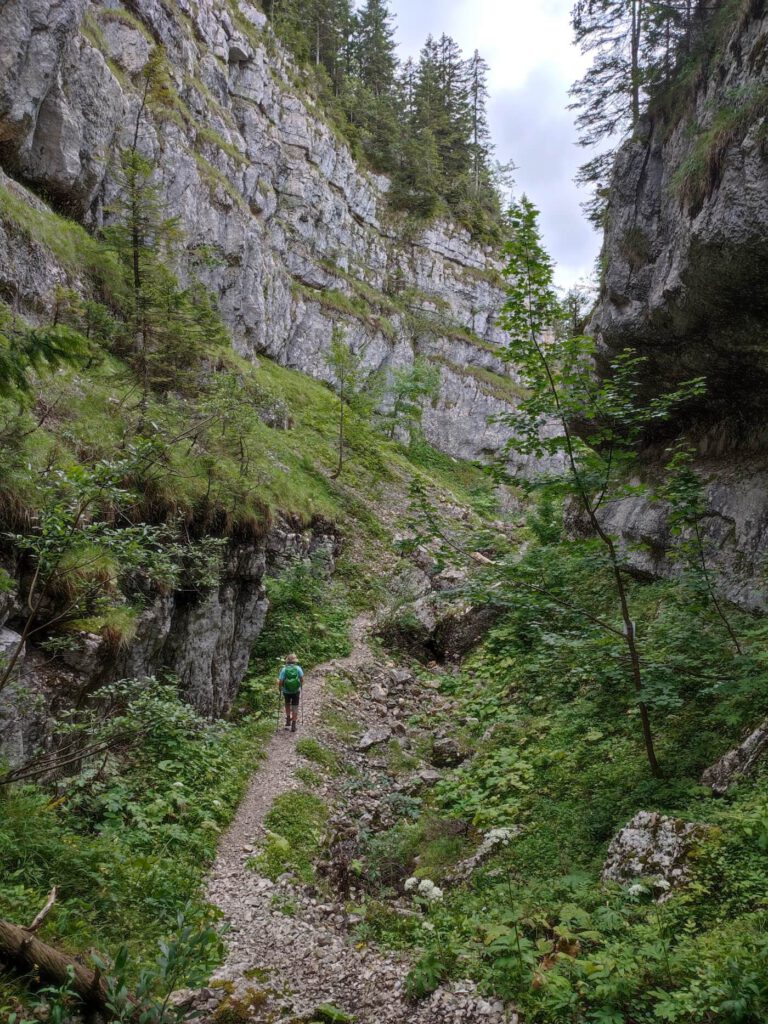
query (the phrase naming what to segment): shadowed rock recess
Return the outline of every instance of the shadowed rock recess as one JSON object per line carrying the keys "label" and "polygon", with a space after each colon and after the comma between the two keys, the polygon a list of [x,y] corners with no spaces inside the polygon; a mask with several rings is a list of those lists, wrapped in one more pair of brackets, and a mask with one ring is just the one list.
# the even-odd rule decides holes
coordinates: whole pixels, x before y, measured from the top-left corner
{"label": "shadowed rock recess", "polygon": [[[768,596],[765,580],[768,474],[765,401],[768,372],[766,325],[768,318],[768,153],[765,114],[768,104],[768,12],[759,1],[726,22],[707,59],[701,57],[683,88],[671,97],[661,97],[619,154],[611,182],[602,265],[605,269],[599,303],[592,325],[607,358],[630,345],[646,357],[645,378],[650,391],[700,375],[707,379],[707,395],[699,407],[688,410],[677,428],[686,432],[698,451],[698,468],[706,482],[711,513],[702,527],[719,584],[729,597],[748,608],[763,608]],[[653,549],[638,556],[641,569],[663,574],[671,571],[665,556],[671,541],[663,508],[630,499],[609,509],[606,521],[631,543],[651,541]],[[650,471],[654,472],[670,437],[655,438],[647,451]]]}
{"label": "shadowed rock recess", "polygon": [[[419,353],[438,364],[443,378],[439,396],[425,412],[424,427],[429,441],[456,457],[475,458],[500,451],[509,435],[507,428],[487,422],[514,403],[518,385],[496,351],[502,337],[496,323],[503,298],[497,254],[473,243],[466,231],[444,221],[420,228],[387,211],[388,179],[361,171],[348,149],[306,95],[302,75],[276,42],[263,14],[247,3],[137,0],[123,6],[75,0],[11,0],[0,9],[0,162],[8,172],[51,200],[56,208],[94,228],[102,223],[117,188],[118,154],[132,141],[141,100],[142,72],[154,43],[166,50],[174,87],[167,105],[143,112],[138,148],[156,162],[170,215],[178,216],[186,236],[187,254],[202,279],[219,297],[222,310],[242,354],[266,353],[283,364],[327,380],[331,375],[326,359],[335,322],[344,324],[351,347],[362,354],[368,370],[405,366]],[[44,268],[32,267],[22,258],[0,261],[0,289],[24,312],[33,313],[46,293],[39,278]]]}

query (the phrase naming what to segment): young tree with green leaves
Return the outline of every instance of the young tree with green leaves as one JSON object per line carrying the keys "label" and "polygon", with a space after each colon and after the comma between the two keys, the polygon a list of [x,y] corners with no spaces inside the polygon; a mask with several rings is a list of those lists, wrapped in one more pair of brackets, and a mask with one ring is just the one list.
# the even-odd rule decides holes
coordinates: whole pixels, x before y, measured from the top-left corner
{"label": "young tree with green leaves", "polygon": [[690,444],[680,441],[669,453],[669,460],[666,468],[667,478],[664,485],[660,490],[660,496],[667,501],[669,510],[668,520],[672,534],[677,540],[674,555],[687,567],[689,584],[702,600],[703,604],[711,605],[723,626],[738,656],[744,656],[742,644],[726,611],[724,604],[718,596],[709,563],[708,554],[703,527],[709,513],[703,482],[694,465],[695,452]]}
{"label": "young tree with green leaves", "polygon": [[595,371],[596,347],[592,338],[555,331],[564,314],[553,284],[553,266],[539,235],[537,210],[526,197],[509,212],[513,238],[506,247],[508,294],[501,321],[510,338],[505,355],[519,371],[528,394],[507,420],[516,433],[509,447],[548,461],[551,467],[536,483],[574,505],[602,550],[602,562],[612,582],[620,624],[603,623],[604,628],[621,639],[639,713],[647,758],[652,774],[659,774],[643,669],[642,638],[638,637],[632,612],[627,568],[619,540],[606,529],[600,509],[637,491],[629,482],[642,438],[649,427],[667,419],[673,408],[704,392],[702,379],[688,381],[673,391],[649,400],[642,399],[638,371],[643,360],[628,349],[613,359],[607,376],[599,380]]}
{"label": "young tree with green leaves", "polygon": [[337,326],[333,330],[330,349],[327,358],[328,366],[334,376],[333,386],[338,398],[338,439],[337,443],[338,459],[336,468],[332,476],[334,480],[340,477],[343,470],[347,427],[346,419],[347,409],[359,405],[365,381],[362,354],[354,352],[348,343],[342,328]]}
{"label": "young tree with green leaves", "polygon": [[423,414],[424,402],[436,397],[440,384],[440,369],[426,359],[417,357],[411,365],[394,370],[389,386],[390,397],[392,404],[391,409],[384,418],[387,425],[387,435],[393,440],[398,428],[402,428],[409,437],[413,436],[420,426]]}
{"label": "young tree with green leaves", "polygon": [[16,550],[24,555],[33,568],[25,590],[26,617],[15,653],[0,668],[0,692],[7,686],[26,642],[32,637],[93,613],[113,596],[116,579],[122,573],[151,567],[170,572],[170,565],[162,554],[161,535],[159,528],[144,524],[133,526],[115,523],[107,512],[128,503],[128,494],[120,483],[134,468],[131,459],[112,463],[102,462],[91,468],[76,466],[66,471],[50,471],[45,480],[36,524],[29,533],[15,535],[10,538]]}

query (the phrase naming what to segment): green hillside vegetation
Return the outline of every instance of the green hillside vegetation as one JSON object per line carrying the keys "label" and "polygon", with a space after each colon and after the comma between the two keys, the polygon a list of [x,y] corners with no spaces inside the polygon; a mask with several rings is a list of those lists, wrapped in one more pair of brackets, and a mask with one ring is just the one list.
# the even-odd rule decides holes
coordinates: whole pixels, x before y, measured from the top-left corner
{"label": "green hillside vegetation", "polygon": [[[429,725],[458,743],[461,765],[452,769],[386,833],[371,837],[363,855],[372,901],[365,906],[364,934],[423,951],[409,978],[414,996],[425,996],[446,979],[470,974],[491,994],[513,1002],[530,1022],[650,1024],[659,1020],[692,1024],[761,1024],[768,1012],[765,959],[768,948],[768,771],[764,765],[718,800],[700,781],[704,771],[755,729],[768,714],[766,620],[731,606],[714,588],[701,523],[710,511],[689,450],[682,443],[669,451],[665,469],[641,484],[637,467],[645,430],[706,390],[697,377],[649,400],[639,389],[636,353],[620,353],[602,379],[583,371],[595,356],[595,339],[559,331],[542,347],[543,328],[567,317],[553,289],[553,267],[540,241],[535,207],[525,198],[509,212],[514,234],[508,246],[507,356],[517,368],[526,391],[509,419],[517,425],[516,451],[541,457],[559,455],[562,461],[528,483],[537,500],[522,544],[506,545],[498,535],[472,535],[448,543],[438,510],[420,501],[421,539],[443,540],[443,557],[484,549],[484,567],[456,595],[478,605],[495,604],[499,620],[456,675],[442,676],[442,688],[456,701],[449,714]],[[701,826],[686,861],[687,878],[662,877],[652,861],[616,885],[600,878],[609,842],[640,810],[674,817]],[[600,506],[639,495],[666,502],[676,580],[660,583],[632,570],[626,550],[596,514]],[[402,889],[409,873],[444,887],[444,894],[422,900],[423,922],[391,914],[381,900]],[[462,886],[451,878],[451,869],[497,829],[496,854]],[[383,855],[400,867],[388,894],[376,870]],[[570,523],[581,521],[588,529],[566,529],[566,507]],[[542,419],[556,428],[541,434]]]}
{"label": "green hillside vegetation", "polygon": [[[559,538],[559,515],[535,514],[527,534],[531,549],[500,592],[498,573],[490,575],[495,597],[511,607],[455,677],[441,677],[442,691],[457,702],[449,717],[430,721],[430,727],[455,737],[471,759],[447,773],[424,800],[416,823],[412,811],[361,853],[371,877],[360,936],[422,952],[410,979],[414,994],[424,995],[446,978],[473,976],[489,994],[514,1001],[528,1022],[717,1022],[758,1024],[768,1011],[765,959],[768,948],[768,770],[764,767],[722,800],[697,783],[701,773],[767,714],[764,620],[730,610],[732,624],[752,658],[739,659],[715,612],[694,615],[696,592],[670,583],[634,583],[631,593],[639,631],[670,678],[683,677],[674,694],[659,692],[652,710],[663,777],[655,781],[645,767],[636,710],[625,710],[621,655],[573,611],[555,609],[548,599],[526,600],[514,586],[521,576],[567,601],[577,594],[592,616],[614,615],[606,580]],[[690,882],[660,905],[652,876],[633,887],[601,883],[600,873],[610,839],[640,810],[651,810],[712,826],[691,862]],[[424,923],[389,913],[386,902],[394,893],[378,880],[377,866],[381,857],[400,865],[395,888],[411,873],[446,887],[443,901],[424,904]],[[446,877],[490,829],[511,829],[509,841],[464,886],[447,886]]]}

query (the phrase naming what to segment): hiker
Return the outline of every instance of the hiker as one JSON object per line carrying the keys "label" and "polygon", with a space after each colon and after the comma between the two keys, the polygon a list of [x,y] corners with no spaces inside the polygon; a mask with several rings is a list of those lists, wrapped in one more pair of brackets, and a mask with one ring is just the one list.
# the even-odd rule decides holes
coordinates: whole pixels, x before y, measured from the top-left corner
{"label": "hiker", "polygon": [[297,725],[298,711],[303,683],[304,673],[298,662],[296,654],[289,654],[278,678],[278,687],[285,702],[285,730],[296,732]]}

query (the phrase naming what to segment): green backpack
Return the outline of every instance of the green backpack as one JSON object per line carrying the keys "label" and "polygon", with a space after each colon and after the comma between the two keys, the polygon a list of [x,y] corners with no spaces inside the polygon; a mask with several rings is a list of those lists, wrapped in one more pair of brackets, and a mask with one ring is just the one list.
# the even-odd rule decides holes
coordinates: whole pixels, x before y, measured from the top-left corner
{"label": "green backpack", "polygon": [[294,695],[300,692],[301,688],[301,674],[299,668],[294,665],[288,665],[285,669],[282,683],[283,693],[286,695]]}

